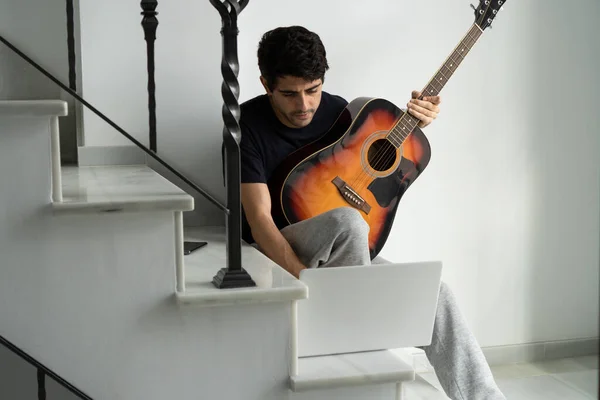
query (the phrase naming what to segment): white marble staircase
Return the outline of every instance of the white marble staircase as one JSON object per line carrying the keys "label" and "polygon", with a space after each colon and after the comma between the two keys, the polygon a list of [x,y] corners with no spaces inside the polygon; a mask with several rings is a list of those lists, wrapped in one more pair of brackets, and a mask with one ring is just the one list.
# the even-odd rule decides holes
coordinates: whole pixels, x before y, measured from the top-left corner
{"label": "white marble staircase", "polygon": [[[105,229],[113,222],[124,230],[141,223],[139,218],[155,216],[171,230],[170,248],[163,260],[171,259],[172,295],[177,308],[164,304],[160,319],[180,325],[179,340],[189,340],[185,346],[198,346],[190,341],[194,334],[178,321],[182,318],[189,322],[192,314],[197,320],[212,321],[217,327],[230,326],[227,321],[213,322],[218,314],[236,315],[235,329],[258,330],[262,333],[247,334],[260,342],[258,349],[276,352],[276,364],[283,362],[287,365],[285,390],[275,384],[274,397],[264,396],[260,400],[281,398],[283,392],[291,399],[310,399],[365,398],[402,399],[402,384],[416,379],[410,353],[401,350],[360,353],[298,359],[295,347],[296,328],[293,310],[297,301],[310,301],[309,288],[251,246],[243,245],[244,266],[258,285],[252,288],[218,290],[211,284],[212,277],[226,264],[224,227],[183,228],[183,213],[194,209],[193,197],[181,190],[146,165],[78,167],[60,167],[59,141],[59,117],[66,115],[66,103],[61,101],[0,102],[0,117],[14,121],[19,118],[47,119],[48,127],[48,203],[54,223],[100,225]],[[59,354],[35,345],[35,335],[20,343],[49,363],[59,365],[57,372],[75,375],[66,377],[93,393],[103,393],[97,381],[55,360]],[[268,326],[252,327],[240,324],[246,310],[259,321],[270,321],[277,333],[276,345],[270,346],[263,339]],[[114,385],[137,398],[158,399],[162,392],[129,387],[125,381]],[[183,240],[207,241],[208,245],[187,256],[183,255]],[[234,357],[224,357],[231,364],[215,365],[214,361],[203,361],[202,370],[234,368],[239,361]],[[221,340],[217,347],[236,347],[235,334],[229,332],[211,340]],[[227,388],[221,398],[236,400],[235,388]],[[269,370],[262,373],[254,371],[255,380],[268,380]],[[191,386],[179,382],[176,386],[188,397]],[[93,355],[99,364],[121,356],[116,354],[106,359],[101,355]],[[190,354],[183,355],[180,350],[171,349],[190,365]],[[108,258],[119,265],[119,253]],[[156,346],[166,346],[164,340],[151,343]],[[143,377],[135,375],[131,380],[138,383]],[[0,317],[11,311],[7,309],[0,312]],[[207,386],[217,381],[213,380],[204,381]],[[144,262],[151,262],[152,256],[147,256]],[[249,397],[242,400],[252,400],[260,397]],[[0,130],[0,147],[3,138]],[[44,140],[38,139],[41,147]],[[148,251],[159,250],[148,247]]]}

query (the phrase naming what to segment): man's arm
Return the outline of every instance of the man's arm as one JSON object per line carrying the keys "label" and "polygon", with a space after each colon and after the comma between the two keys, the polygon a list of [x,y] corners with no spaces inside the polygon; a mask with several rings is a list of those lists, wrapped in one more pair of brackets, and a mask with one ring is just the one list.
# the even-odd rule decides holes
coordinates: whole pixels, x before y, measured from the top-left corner
{"label": "man's arm", "polygon": [[243,183],[241,186],[241,201],[254,239],[264,253],[276,263],[298,278],[301,270],[306,268],[301,262],[286,239],[280,232],[273,220],[271,214],[271,201],[269,192],[265,183]]}

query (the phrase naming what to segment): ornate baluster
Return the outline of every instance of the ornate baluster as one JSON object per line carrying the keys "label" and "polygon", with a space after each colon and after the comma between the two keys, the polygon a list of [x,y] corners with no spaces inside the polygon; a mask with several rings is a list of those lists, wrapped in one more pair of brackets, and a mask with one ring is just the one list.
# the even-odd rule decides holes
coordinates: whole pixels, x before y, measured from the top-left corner
{"label": "ornate baluster", "polygon": [[69,87],[73,90],[77,91],[76,78],[76,63],[75,44],[75,40],[74,13],[74,0],[66,0],[67,33],[68,56],[69,72]]}
{"label": "ornate baluster", "polygon": [[239,86],[237,79],[239,68],[238,62],[237,41],[238,30],[237,25],[237,17],[247,4],[249,0],[210,0],[211,4],[216,8],[222,19],[222,55],[221,70],[224,79],[221,90],[224,101],[222,112],[224,123],[223,135],[227,201],[226,227],[227,231],[227,268],[221,269],[213,279],[213,284],[219,288],[232,288],[256,286],[249,274],[242,268],[241,253],[241,208],[240,185],[240,146],[241,135],[239,123],[240,109],[238,102]]}
{"label": "ornate baluster", "polygon": [[155,152],[157,151],[156,124],[156,112],[155,89],[155,64],[154,45],[156,38],[156,32],[158,24],[156,8],[158,3],[157,0],[141,0],[141,6],[143,10],[142,15],[143,15],[142,24],[144,31],[147,44],[147,59],[148,81],[148,87],[149,129],[149,149]]}
{"label": "ornate baluster", "polygon": [[45,377],[46,376],[44,372],[41,368],[38,368],[37,371],[38,392],[38,400],[46,400]]}

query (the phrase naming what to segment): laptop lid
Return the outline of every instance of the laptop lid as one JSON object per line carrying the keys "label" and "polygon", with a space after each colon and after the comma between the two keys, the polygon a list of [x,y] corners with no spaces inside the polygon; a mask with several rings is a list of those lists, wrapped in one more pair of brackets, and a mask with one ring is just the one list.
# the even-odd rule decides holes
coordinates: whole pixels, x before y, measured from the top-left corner
{"label": "laptop lid", "polygon": [[442,266],[441,261],[426,262],[375,264],[371,265],[308,269],[301,271],[300,278],[308,287],[308,299],[297,301],[297,327],[298,357],[421,346],[430,344],[436,310]]}

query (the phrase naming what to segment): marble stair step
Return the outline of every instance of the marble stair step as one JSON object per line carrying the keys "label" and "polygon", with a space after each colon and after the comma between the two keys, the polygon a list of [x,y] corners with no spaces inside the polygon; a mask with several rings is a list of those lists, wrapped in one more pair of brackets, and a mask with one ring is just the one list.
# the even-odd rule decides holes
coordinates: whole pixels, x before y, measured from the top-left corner
{"label": "marble stair step", "polygon": [[146,165],[109,165],[105,166],[89,166],[85,167],[67,166],[62,166],[62,201],[53,202],[52,206],[55,213],[89,213],[112,212],[165,211],[190,211],[194,209],[194,198]]}
{"label": "marble stair step", "polygon": [[291,389],[295,392],[351,386],[406,382],[415,380],[415,372],[411,364],[402,350],[394,349],[392,350],[385,350],[310,357],[302,357],[298,359],[298,373],[290,378]]}

